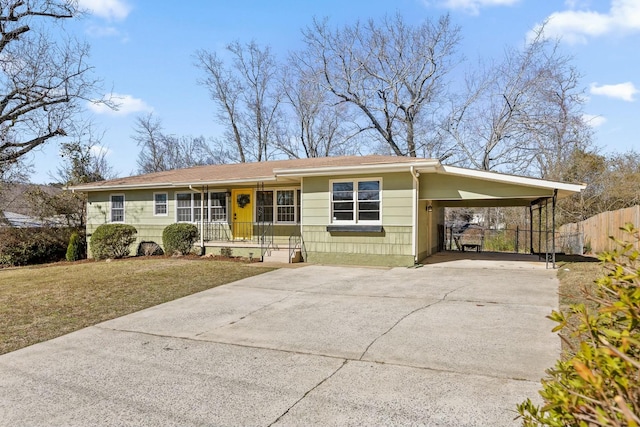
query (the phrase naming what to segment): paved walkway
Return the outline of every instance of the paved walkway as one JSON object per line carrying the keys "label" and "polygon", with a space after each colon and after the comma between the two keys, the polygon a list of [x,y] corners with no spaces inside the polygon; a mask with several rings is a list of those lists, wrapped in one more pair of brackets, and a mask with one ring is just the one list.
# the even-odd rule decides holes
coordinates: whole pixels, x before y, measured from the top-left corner
{"label": "paved walkway", "polygon": [[553,325],[545,317],[557,304],[555,272],[532,260],[465,260],[434,257],[431,264],[417,269],[383,269],[313,266],[279,270],[223,286],[91,327],[53,340],[0,356],[0,425],[117,425],[352,425],[517,426],[515,405],[528,397],[535,398],[545,369],[552,366],[559,352],[559,340],[549,332]]}

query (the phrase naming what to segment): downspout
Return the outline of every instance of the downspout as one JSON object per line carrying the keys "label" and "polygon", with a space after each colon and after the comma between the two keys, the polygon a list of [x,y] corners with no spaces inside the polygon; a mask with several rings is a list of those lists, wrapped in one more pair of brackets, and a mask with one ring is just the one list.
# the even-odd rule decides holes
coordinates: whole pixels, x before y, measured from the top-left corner
{"label": "downspout", "polygon": [[200,215],[201,219],[200,220],[201,224],[200,231],[200,254],[204,256],[204,187],[199,191],[194,189],[192,185],[189,185],[189,189],[194,192],[200,193],[200,205],[201,203],[200,209],[201,211]]}
{"label": "downspout", "polygon": [[415,171],[415,167],[410,165],[410,172],[412,176],[413,180],[413,184],[412,217],[412,253],[414,257],[414,265],[419,263],[417,251],[418,227],[418,220],[417,222],[418,214],[417,210],[418,208],[418,197],[419,181],[418,179],[419,173]]}

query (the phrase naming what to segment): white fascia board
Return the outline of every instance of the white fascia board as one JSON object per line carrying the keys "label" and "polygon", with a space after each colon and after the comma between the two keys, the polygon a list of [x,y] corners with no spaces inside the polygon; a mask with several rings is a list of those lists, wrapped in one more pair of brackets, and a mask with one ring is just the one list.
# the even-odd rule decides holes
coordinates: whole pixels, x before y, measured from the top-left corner
{"label": "white fascia board", "polygon": [[499,182],[528,186],[546,189],[555,189],[567,192],[579,193],[587,187],[583,184],[573,184],[561,182],[545,180],[543,179],[503,174],[494,172],[475,170],[451,166],[442,165],[440,169],[445,174],[461,176]]}
{"label": "white fascia board", "polygon": [[348,166],[332,166],[312,168],[284,169],[274,169],[274,174],[278,177],[294,177],[298,178],[316,176],[330,176],[340,174],[353,174],[401,172],[410,172],[412,165],[416,171],[424,171],[429,170],[434,171],[439,164],[438,160],[428,162],[408,162],[381,164],[372,164]]}
{"label": "white fascia board", "polygon": [[276,177],[263,177],[259,178],[247,178],[230,180],[210,181],[181,182],[137,184],[129,184],[94,186],[75,186],[67,187],[69,190],[82,192],[93,191],[133,190],[138,189],[155,189],[180,188],[192,186],[196,187],[208,185],[222,186],[226,185],[249,184],[253,184],[257,182],[272,182],[276,181]]}

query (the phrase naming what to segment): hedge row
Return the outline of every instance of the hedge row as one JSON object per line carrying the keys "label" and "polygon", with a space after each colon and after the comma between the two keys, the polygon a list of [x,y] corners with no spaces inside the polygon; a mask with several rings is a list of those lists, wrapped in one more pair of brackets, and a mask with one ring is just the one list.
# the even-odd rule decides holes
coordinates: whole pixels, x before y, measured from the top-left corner
{"label": "hedge row", "polygon": [[18,266],[61,261],[65,259],[69,241],[72,233],[78,233],[79,239],[84,239],[84,233],[73,228],[61,227],[23,228],[2,227],[0,230],[0,265],[11,266]]}

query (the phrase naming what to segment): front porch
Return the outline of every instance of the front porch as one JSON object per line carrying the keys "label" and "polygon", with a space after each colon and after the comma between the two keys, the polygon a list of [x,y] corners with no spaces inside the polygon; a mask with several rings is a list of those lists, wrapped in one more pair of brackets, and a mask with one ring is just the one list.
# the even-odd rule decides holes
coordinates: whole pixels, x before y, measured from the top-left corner
{"label": "front porch", "polygon": [[300,232],[300,224],[275,224],[271,222],[243,222],[239,221],[223,222],[210,222],[205,221],[196,223],[199,233],[198,240],[203,248],[204,254],[212,254],[230,256],[239,256],[251,259],[260,258],[264,261],[287,262],[302,262],[304,258],[303,253],[304,249]]}

